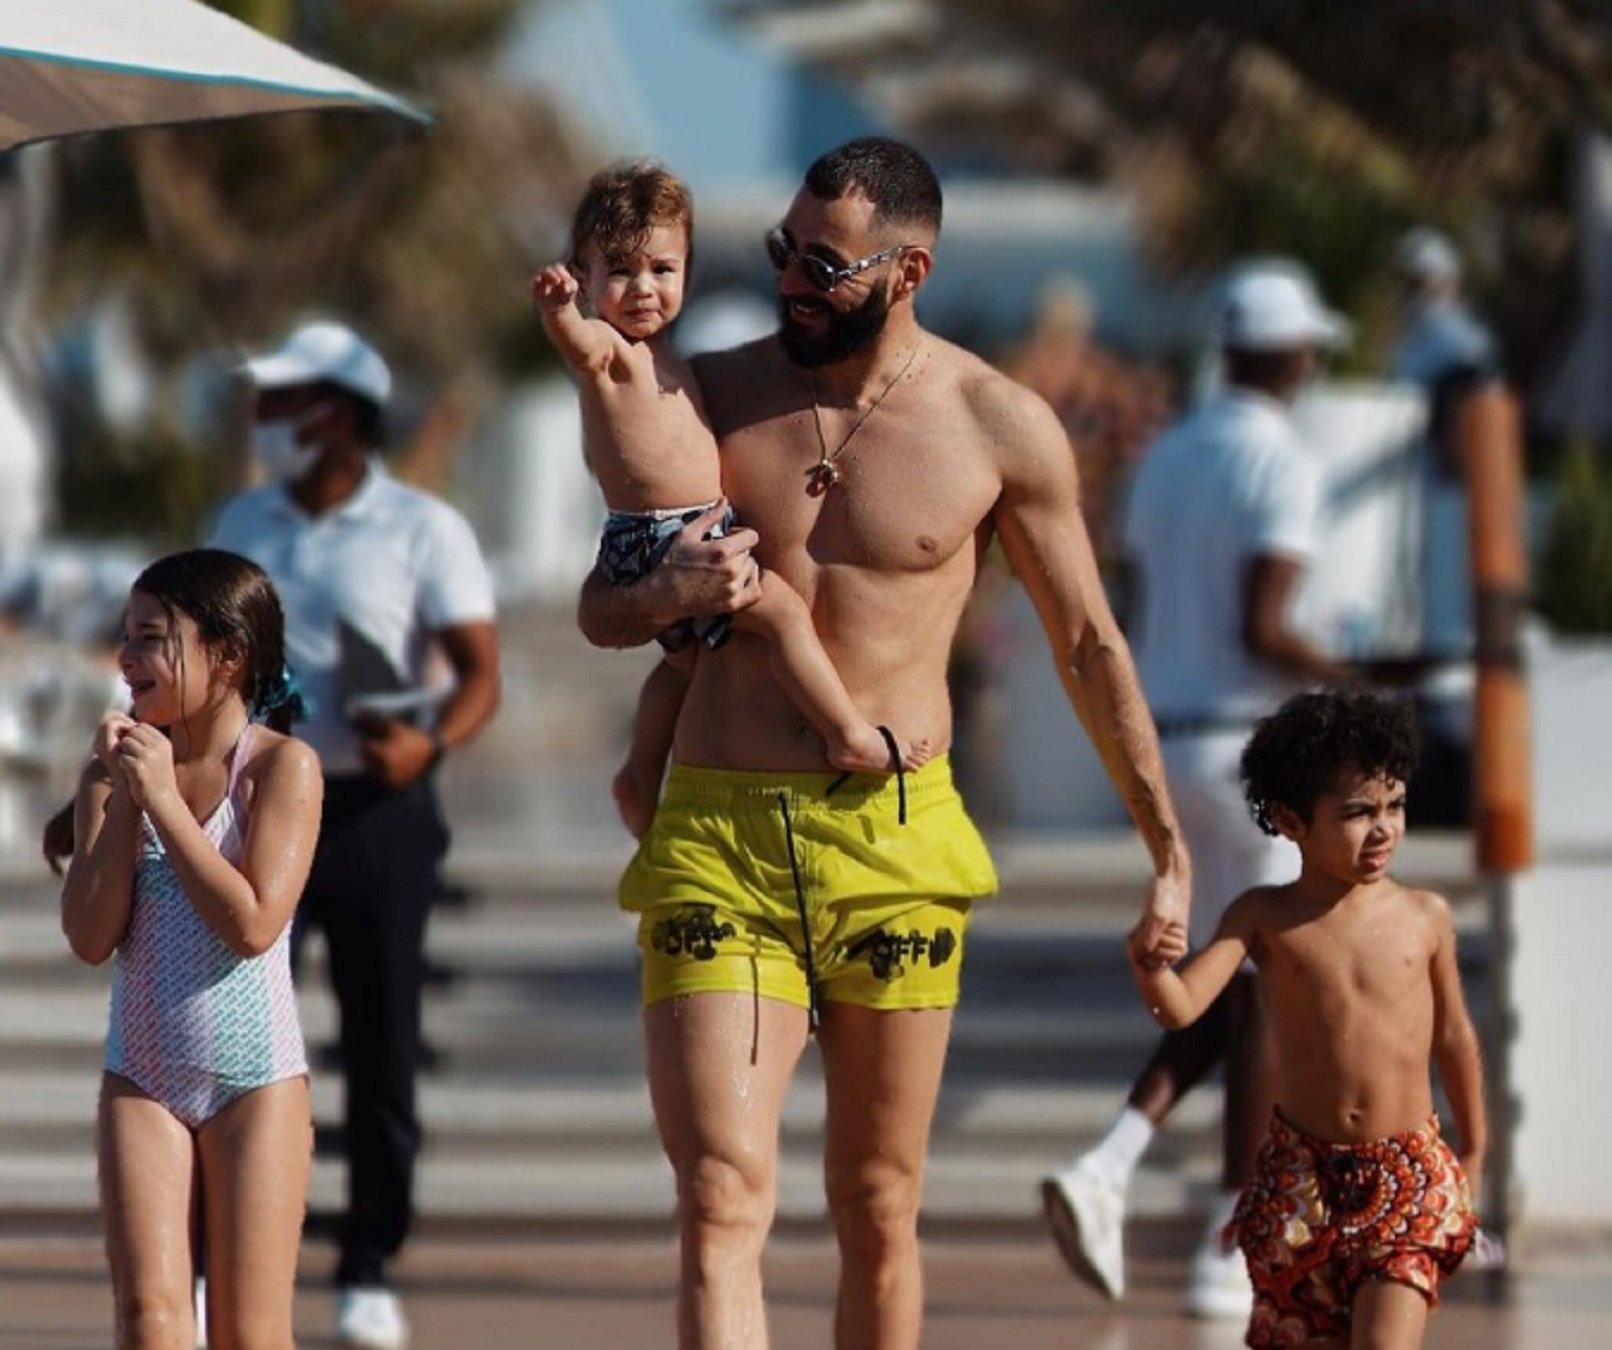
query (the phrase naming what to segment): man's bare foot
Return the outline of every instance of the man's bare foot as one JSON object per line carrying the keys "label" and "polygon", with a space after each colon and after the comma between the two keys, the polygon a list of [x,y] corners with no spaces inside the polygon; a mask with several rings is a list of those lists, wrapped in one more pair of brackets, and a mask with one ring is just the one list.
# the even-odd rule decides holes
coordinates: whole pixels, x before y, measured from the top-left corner
{"label": "man's bare foot", "polygon": [[623,822],[635,839],[642,839],[652,825],[658,802],[658,783],[651,783],[630,760],[615,775],[611,784],[611,793]]}
{"label": "man's bare foot", "polygon": [[[837,743],[831,741],[827,748],[827,759],[834,768],[844,771],[862,773],[890,773],[895,771],[888,745],[877,727],[868,725]],[[931,742],[926,738],[913,742],[906,742],[897,737],[896,742],[903,770],[915,770],[930,760],[934,753]]]}

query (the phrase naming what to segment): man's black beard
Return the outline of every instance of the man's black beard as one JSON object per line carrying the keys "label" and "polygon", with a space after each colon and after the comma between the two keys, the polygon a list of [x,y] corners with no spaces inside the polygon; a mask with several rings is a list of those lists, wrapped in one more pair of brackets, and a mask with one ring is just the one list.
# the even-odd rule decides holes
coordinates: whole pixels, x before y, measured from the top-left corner
{"label": "man's black beard", "polygon": [[799,327],[789,312],[789,301],[782,296],[779,300],[780,320],[779,339],[786,355],[795,364],[808,368],[817,368],[841,362],[871,344],[885,328],[889,312],[888,300],[882,288],[874,288],[860,307],[841,314],[830,308],[826,310],[826,330],[820,335],[808,334]]}

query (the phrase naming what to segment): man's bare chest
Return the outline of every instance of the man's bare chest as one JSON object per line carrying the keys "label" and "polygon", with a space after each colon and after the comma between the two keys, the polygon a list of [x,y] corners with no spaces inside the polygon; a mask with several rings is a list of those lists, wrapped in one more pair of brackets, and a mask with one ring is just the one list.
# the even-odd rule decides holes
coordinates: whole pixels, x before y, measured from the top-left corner
{"label": "man's bare chest", "polygon": [[880,572],[922,573],[941,569],[966,556],[971,565],[981,525],[991,513],[999,487],[983,458],[894,420],[877,435],[867,435],[836,461],[837,474],[831,483],[815,471],[823,456],[808,419],[796,419],[750,433],[723,438],[723,486],[743,521],[761,534],[761,558],[779,567],[788,559],[819,567],[854,567]]}

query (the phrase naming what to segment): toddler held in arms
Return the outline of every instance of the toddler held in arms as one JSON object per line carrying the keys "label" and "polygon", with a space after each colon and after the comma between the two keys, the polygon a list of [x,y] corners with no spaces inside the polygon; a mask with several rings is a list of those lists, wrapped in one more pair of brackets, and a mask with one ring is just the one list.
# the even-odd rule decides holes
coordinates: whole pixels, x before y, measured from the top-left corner
{"label": "toddler held in arms", "polygon": [[[585,453],[610,509],[599,551],[599,567],[610,584],[631,584],[655,568],[690,523],[701,521],[707,538],[725,535],[735,519],[721,497],[719,453],[695,380],[669,343],[669,329],[682,308],[692,244],[693,204],[686,185],[658,165],[641,163],[606,169],[594,177],[573,219],[571,260],[546,266],[531,283],[545,331],[579,381]],[[928,742],[904,743],[860,714],[820,642],[804,599],[773,572],[762,573],[759,601],[735,614],[678,623],[659,637],[668,655],[650,676],[641,695],[629,758],[612,786],[619,808],[633,835],[641,836],[651,820],[687,684],[694,640],[715,651],[726,639],[731,626],[766,638],[774,677],[824,740],[829,765],[853,773],[917,768],[932,756]]]}

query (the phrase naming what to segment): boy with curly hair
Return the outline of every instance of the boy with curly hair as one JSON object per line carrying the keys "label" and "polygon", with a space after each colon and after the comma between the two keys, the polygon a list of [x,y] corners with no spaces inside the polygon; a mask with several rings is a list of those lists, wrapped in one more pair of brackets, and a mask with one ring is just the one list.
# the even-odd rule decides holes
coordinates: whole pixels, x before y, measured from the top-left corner
{"label": "boy with curly hair", "polygon": [[[1169,1029],[1191,1024],[1249,958],[1269,1009],[1281,1072],[1281,1099],[1255,1169],[1227,1231],[1245,1253],[1257,1296],[1246,1339],[1250,1347],[1370,1345],[1378,1350],[1420,1346],[1442,1277],[1453,1271],[1472,1246],[1476,1228],[1467,1178],[1480,1175],[1487,1130],[1478,1039],[1464,1002],[1449,906],[1438,894],[1401,887],[1387,872],[1405,828],[1405,785],[1417,762],[1416,732],[1408,707],[1376,696],[1328,692],[1299,695],[1258,724],[1240,762],[1246,797],[1261,829],[1293,839],[1303,860],[1296,882],[1247,891],[1227,910],[1211,943],[1177,971],[1146,957],[1137,933],[1127,944],[1133,975],[1152,1016]],[[1428,1075],[1428,1058],[1436,1059],[1461,1142],[1459,1158],[1441,1138]],[[1185,932],[1176,929],[1164,957],[1184,955]]]}

